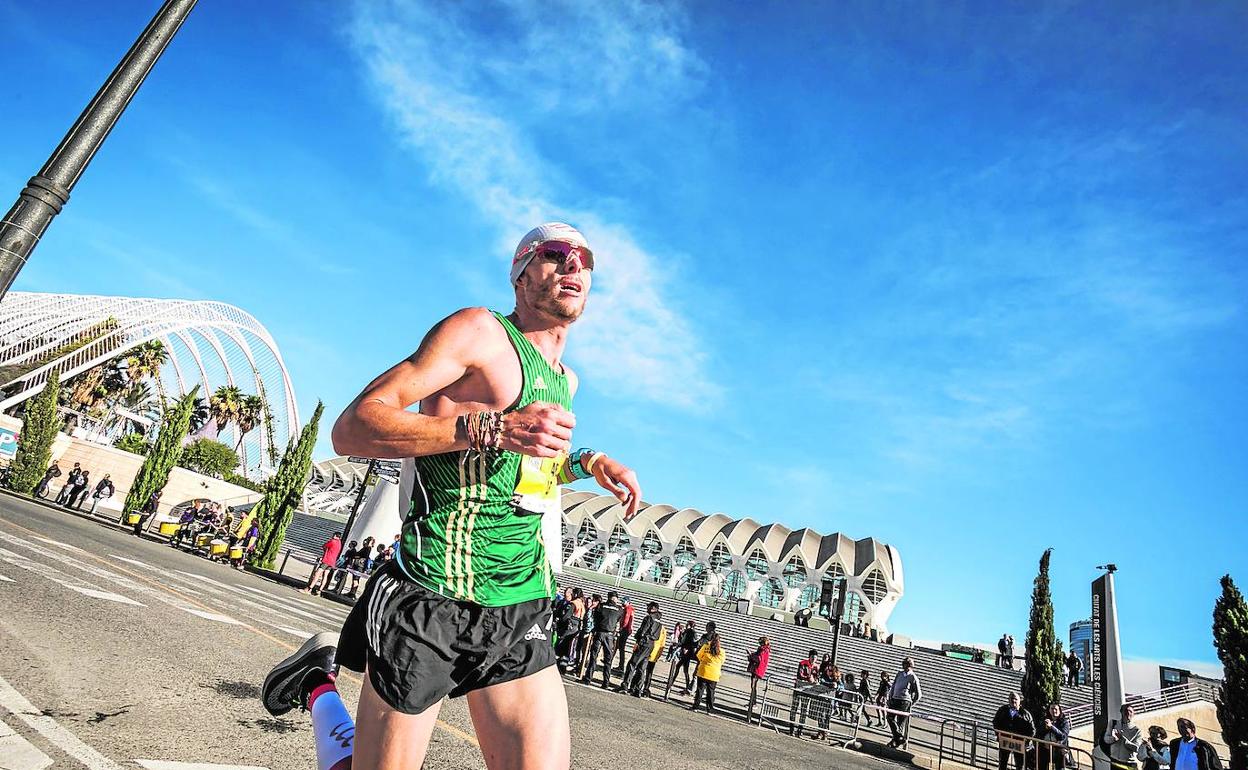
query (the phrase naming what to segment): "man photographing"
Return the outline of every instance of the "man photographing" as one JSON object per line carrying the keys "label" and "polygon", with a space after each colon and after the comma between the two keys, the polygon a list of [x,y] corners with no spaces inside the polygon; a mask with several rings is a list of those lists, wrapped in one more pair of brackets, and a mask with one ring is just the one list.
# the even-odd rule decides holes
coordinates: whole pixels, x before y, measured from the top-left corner
{"label": "man photographing", "polygon": [[[517,306],[509,316],[474,307],[458,311],[434,326],[414,354],[374,380],[340,416],[332,433],[338,453],[403,459],[400,487],[407,511],[395,559],[374,573],[338,635],[318,634],[271,672],[261,693],[266,707],[277,716],[298,705],[311,711],[319,769],[421,767],[443,697],[465,696],[489,768],[567,768],[571,756],[567,706],[551,643],[551,602],[560,551],[560,484],[591,477],[626,506],[626,518],[636,514],[642,495],[633,471],[599,451],[571,448],[575,418],[570,409],[579,380],[562,361],[567,332],[584,310],[595,260],[583,235],[567,224],[550,223],[528,232],[515,250],[511,273]],[[335,689],[335,664],[366,673],[353,723]]]}

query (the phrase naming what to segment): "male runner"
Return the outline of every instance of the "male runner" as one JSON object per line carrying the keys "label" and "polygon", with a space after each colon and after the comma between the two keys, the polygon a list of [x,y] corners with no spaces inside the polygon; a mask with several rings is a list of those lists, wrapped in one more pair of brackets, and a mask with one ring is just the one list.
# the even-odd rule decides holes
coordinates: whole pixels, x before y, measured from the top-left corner
{"label": "male runner", "polygon": [[[338,636],[320,633],[270,673],[261,692],[266,707],[277,716],[298,705],[311,711],[320,770],[421,767],[443,697],[465,695],[487,767],[549,770],[569,766],[570,740],[566,702],[551,643],[551,601],[560,551],[559,484],[591,476],[626,505],[626,518],[636,513],[642,494],[633,471],[604,454],[583,448],[569,454],[575,420],[570,409],[578,378],[561,362],[568,328],[582,314],[591,282],[593,256],[583,236],[568,224],[550,223],[528,232],[515,251],[511,273],[517,307],[508,317],[478,307],[458,311],[433,327],[414,354],[373,381],[344,412],[333,428],[334,449],[342,454],[404,459],[400,486],[410,503],[394,560],[376,570]],[[366,673],[354,725],[334,687],[334,664]],[[406,411],[419,402],[419,414]]]}

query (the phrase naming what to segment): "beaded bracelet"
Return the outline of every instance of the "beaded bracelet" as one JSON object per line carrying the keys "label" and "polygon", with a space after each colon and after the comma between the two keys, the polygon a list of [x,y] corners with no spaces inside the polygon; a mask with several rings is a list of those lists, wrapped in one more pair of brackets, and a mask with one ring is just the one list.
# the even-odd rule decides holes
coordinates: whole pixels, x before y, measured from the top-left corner
{"label": "beaded bracelet", "polygon": [[458,420],[463,429],[466,436],[471,450],[479,452],[499,450],[502,436],[502,413],[497,411],[481,411],[459,416]]}

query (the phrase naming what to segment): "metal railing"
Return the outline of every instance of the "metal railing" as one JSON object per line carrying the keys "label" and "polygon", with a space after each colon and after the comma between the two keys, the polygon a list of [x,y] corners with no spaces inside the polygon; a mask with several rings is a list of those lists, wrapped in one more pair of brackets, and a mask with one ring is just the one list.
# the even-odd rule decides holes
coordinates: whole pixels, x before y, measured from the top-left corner
{"label": "metal railing", "polygon": [[1046,770],[1050,768],[1071,768],[1077,770],[1092,770],[1092,756],[1089,750],[1021,734],[997,730],[990,725],[954,719],[946,719],[941,722],[937,761],[937,770],[941,770],[946,760],[970,767],[997,770],[1012,764],[1018,770],[1025,767]]}
{"label": "metal railing", "polygon": [[[1217,689],[1213,685],[1201,682],[1189,682],[1181,685],[1177,685],[1144,693],[1128,695],[1124,703],[1132,706],[1138,714],[1169,707],[1187,704],[1202,700],[1213,702],[1217,696]],[[1066,716],[1070,720],[1072,727],[1081,727],[1090,724],[1093,718],[1093,704],[1089,703],[1073,707],[1065,711]]]}

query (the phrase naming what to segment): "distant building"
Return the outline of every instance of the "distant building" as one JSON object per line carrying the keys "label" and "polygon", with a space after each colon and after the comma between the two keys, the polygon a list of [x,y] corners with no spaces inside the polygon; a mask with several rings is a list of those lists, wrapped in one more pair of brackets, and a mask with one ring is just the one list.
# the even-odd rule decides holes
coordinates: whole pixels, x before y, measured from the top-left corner
{"label": "distant building", "polygon": [[1092,622],[1089,618],[1071,623],[1069,627],[1069,649],[1074,651],[1083,664],[1079,677],[1079,684],[1087,683],[1091,668],[1092,654]]}

